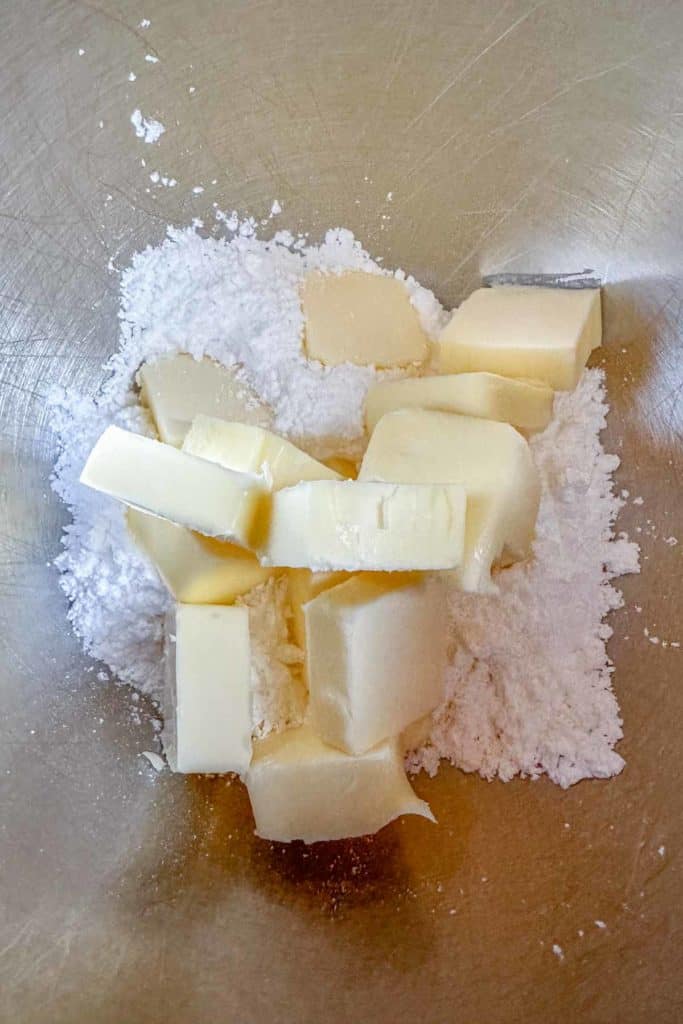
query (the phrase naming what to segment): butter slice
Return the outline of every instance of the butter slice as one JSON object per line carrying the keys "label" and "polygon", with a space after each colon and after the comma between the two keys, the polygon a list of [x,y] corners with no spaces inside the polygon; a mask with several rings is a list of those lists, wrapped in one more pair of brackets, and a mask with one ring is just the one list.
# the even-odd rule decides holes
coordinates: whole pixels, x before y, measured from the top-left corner
{"label": "butter slice", "polygon": [[201,458],[209,460],[232,470],[262,476],[272,489],[277,490],[306,480],[329,479],[340,479],[340,475],[280,436],[259,427],[238,422],[230,422],[201,415],[196,417],[183,443],[183,451]]}
{"label": "butter slice", "polygon": [[254,555],[240,547],[205,536],[135,508],[127,508],[127,525],[134,540],[151,561],[176,601],[192,604],[230,604],[238,597],[266,580],[273,571],[261,566]]}
{"label": "butter slice", "polygon": [[305,567],[320,571],[447,569],[460,565],[463,547],[465,515],[465,493],[461,486],[407,485],[337,481],[312,481],[278,491],[273,496],[268,536],[259,553],[261,564],[294,568]]}
{"label": "butter slice", "polygon": [[351,754],[361,754],[385,739],[397,736],[412,723],[434,709],[443,699],[447,636],[446,600],[441,581],[436,579],[367,576],[363,573],[323,593],[304,606],[306,629],[306,665],[310,696],[311,725],[324,741]]}
{"label": "butter slice", "polygon": [[165,726],[163,740],[169,763],[174,771],[185,773],[213,773],[236,772],[244,776],[251,760],[250,651],[248,609],[243,607],[178,604],[168,626]]}
{"label": "butter slice", "polygon": [[[292,613],[292,622],[291,626],[294,641],[302,650],[305,646],[305,619],[303,606],[321,593],[349,579],[350,575],[345,572],[321,572],[317,573],[305,568],[289,569],[287,573],[289,596]],[[264,568],[263,571],[272,571]]]}
{"label": "butter slice", "polygon": [[380,382],[368,390],[365,411],[367,429],[371,434],[382,415],[403,408],[418,408],[457,413],[509,423],[516,427],[531,431],[542,430],[547,426],[552,415],[554,392],[546,386],[504,377],[493,373],[477,372],[386,381]]}
{"label": "butter slice", "polygon": [[327,274],[316,271],[308,274],[302,287],[302,301],[305,324],[305,345],[308,356],[330,366],[349,363],[382,367],[402,366],[424,362],[428,353],[428,341],[420,325],[418,315],[411,303],[406,286],[394,277],[357,271]]}
{"label": "butter slice", "polygon": [[236,368],[223,366],[210,359],[197,360],[186,353],[143,364],[137,374],[143,403],[148,406],[153,417],[161,440],[177,447],[181,445],[195,416],[203,414],[265,426],[270,424],[271,414],[247,384],[238,380]]}
{"label": "butter slice", "polygon": [[600,345],[602,332],[600,290],[505,286],[478,289],[458,307],[438,340],[439,364],[442,372],[488,371],[512,377],[538,380],[555,389],[570,390],[575,387],[591,351]]}
{"label": "butter slice", "polygon": [[525,558],[530,552],[540,498],[540,483],[526,440],[510,425],[493,421],[427,410],[408,409],[385,414],[375,428],[362,463],[359,479],[418,483],[426,481],[461,484],[467,492],[467,513],[463,561],[456,577],[466,591],[491,591],[490,569],[495,562],[507,563]]}
{"label": "butter slice", "polygon": [[268,491],[260,479],[228,470],[213,463],[187,454],[171,446],[111,425],[101,436],[92,450],[80,477],[81,483],[107,494],[126,504],[208,535],[231,541],[247,547],[255,540],[268,498]]}
{"label": "butter slice", "polygon": [[255,742],[253,758],[246,779],[258,836],[283,843],[298,839],[306,843],[354,837],[373,833],[402,814],[414,814],[435,820],[427,804],[416,796],[405,775],[402,756],[396,741],[385,742],[360,756],[353,757],[325,744],[307,724]]}

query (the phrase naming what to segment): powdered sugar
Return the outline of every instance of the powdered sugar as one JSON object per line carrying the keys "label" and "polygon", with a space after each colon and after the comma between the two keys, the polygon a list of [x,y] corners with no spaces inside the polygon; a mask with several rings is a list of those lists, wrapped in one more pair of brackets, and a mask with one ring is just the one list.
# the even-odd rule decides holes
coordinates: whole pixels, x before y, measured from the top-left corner
{"label": "powdered sugar", "polygon": [[601,370],[586,370],[575,392],[557,395],[553,420],[545,432],[532,440],[531,449],[543,483],[533,560],[498,573],[499,595],[488,597],[451,592],[450,603],[456,652],[447,674],[448,700],[435,716],[432,745],[412,759],[412,766],[434,771],[444,756],[463,769],[506,780],[518,773],[532,777],[545,773],[563,787],[587,777],[606,777],[620,772],[624,760],[612,749],[622,735],[618,706],[611,687],[605,644],[612,631],[602,618],[622,603],[619,593],[609,582],[618,574],[638,571],[638,548],[624,538],[612,539],[612,524],[623,501],[612,493],[611,477],[619,458],[604,453],[598,437],[607,413]]}
{"label": "powdered sugar", "polygon": [[155,119],[150,117],[144,117],[139,108],[136,108],[131,115],[130,120],[135,132],[136,136],[148,144],[153,144],[157,142],[165,131],[165,127],[162,123]]}
{"label": "powdered sugar", "polygon": [[306,695],[300,669],[303,658],[302,650],[290,642],[288,625],[289,611],[287,582],[285,578],[271,579],[235,602],[248,608],[252,669],[252,718],[255,735],[264,736],[275,727],[281,728],[301,724],[305,711]]}
{"label": "powdered sugar", "polygon": [[[321,459],[333,455],[360,456],[364,446],[362,411],[366,388],[378,376],[372,368],[349,366],[326,368],[304,358],[298,284],[308,270],[353,268],[385,274],[347,230],[330,231],[319,247],[280,231],[269,242],[256,238],[256,221],[216,212],[224,237],[202,237],[200,222],[185,230],[170,229],[165,243],[139,253],[121,277],[121,346],[104,369],[105,382],[95,401],[67,392],[53,393],[54,422],[63,449],[56,465],[54,487],[72,509],[73,521],[64,535],[64,551],[57,561],[63,587],[71,602],[69,617],[87,652],[107,663],[116,676],[156,696],[161,691],[162,622],[170,601],[158,578],[128,537],[121,506],[77,484],[79,472],[97,436],[111,422],[145,433],[154,432],[132,386],[140,362],[178,351],[212,357],[233,367],[273,411],[275,429]],[[435,715],[431,745],[411,757],[411,767],[435,771],[440,757],[488,778],[546,774],[563,786],[585,777],[614,775],[624,764],[613,748],[622,731],[604,648],[611,630],[601,619],[621,601],[609,580],[623,572],[637,571],[637,549],[624,538],[613,540],[612,523],[622,502],[612,494],[610,480],[618,460],[603,453],[598,436],[606,415],[602,374],[590,370],[575,393],[559,396],[550,428],[532,441],[532,451],[544,484],[534,560],[499,573],[497,597],[450,594],[454,654],[447,676],[447,701]],[[257,735],[300,720],[304,707],[299,650],[288,642],[286,584],[273,579],[241,600],[249,608],[253,647],[254,725]],[[431,293],[398,270],[426,331],[434,338],[448,316]]]}

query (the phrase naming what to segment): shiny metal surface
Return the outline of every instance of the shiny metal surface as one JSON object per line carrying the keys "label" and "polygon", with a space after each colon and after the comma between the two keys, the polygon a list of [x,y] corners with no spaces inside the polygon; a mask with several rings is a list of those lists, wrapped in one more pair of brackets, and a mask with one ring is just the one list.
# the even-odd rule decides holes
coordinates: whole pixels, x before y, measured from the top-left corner
{"label": "shiny metal surface", "polygon": [[[681,5],[672,1],[349,0],[343,4],[222,0],[4,0],[0,41],[0,201],[1,513],[0,667],[3,699],[0,760],[0,1020],[18,1022],[375,1022],[672,1022],[683,1019],[681,872],[683,844],[681,651],[649,643],[642,632],[681,641],[681,554],[663,538],[683,535],[680,508],[682,398],[681,313]],[[448,303],[460,298],[487,273],[592,271],[607,280],[605,364],[613,406],[606,439],[623,458],[618,484],[645,501],[623,511],[621,528],[642,528],[643,576],[623,581],[628,607],[612,616],[615,681],[625,720],[625,773],[613,782],[584,783],[565,793],[547,783],[488,784],[450,769],[417,784],[441,820],[438,829],[416,819],[388,828],[375,839],[309,850],[268,846],[252,837],[246,797],[239,785],[155,775],[138,753],[151,745],[151,728],[131,721],[129,693],[100,681],[70,634],[53,567],[65,514],[47,485],[55,450],[43,396],[53,382],[70,382],[92,394],[116,341],[117,281],[107,266],[162,238],[166,223],[211,215],[212,203],[264,216],[276,196],[285,208],[279,224],[318,235],[327,225],[348,225],[379,256],[412,272]],[[158,147],[136,140],[128,119],[135,106],[168,126]],[[148,191],[153,168],[178,178],[178,188]]]}

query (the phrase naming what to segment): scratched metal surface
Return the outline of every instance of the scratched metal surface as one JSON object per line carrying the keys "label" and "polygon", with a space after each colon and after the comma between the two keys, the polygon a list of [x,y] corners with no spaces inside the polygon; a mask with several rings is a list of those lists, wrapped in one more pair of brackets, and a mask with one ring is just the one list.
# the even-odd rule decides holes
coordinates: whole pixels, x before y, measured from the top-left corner
{"label": "scratched metal surface", "polygon": [[[680,640],[681,552],[663,540],[681,533],[681,140],[680,3],[405,0],[333,3],[154,0],[4,0],[0,41],[0,342],[1,374],[0,667],[3,701],[0,752],[0,1019],[15,1022],[373,1022],[569,1021],[673,1024],[683,1018],[680,909],[683,838],[681,652],[647,642],[643,632]],[[244,792],[223,782],[156,777],[137,754],[151,745],[151,727],[131,722],[129,693],[98,682],[70,632],[51,562],[66,518],[47,485],[55,448],[43,395],[55,381],[94,392],[116,340],[117,278],[108,265],[163,237],[164,225],[211,215],[212,203],[265,215],[275,195],[285,207],[280,224],[318,234],[328,225],[346,224],[390,264],[400,264],[453,303],[488,274],[589,272],[606,280],[607,343],[597,360],[607,367],[613,410],[606,437],[623,458],[618,484],[645,499],[622,514],[623,529],[642,528],[643,574],[624,582],[627,607],[613,616],[615,680],[625,719],[627,769],[615,782],[582,784],[565,793],[547,783],[488,784],[451,770],[417,782],[442,824],[407,821],[367,841],[304,852],[261,844],[252,837]],[[128,119],[135,106],[168,126],[158,147],[136,140]],[[178,178],[176,189],[149,189],[153,169]]]}

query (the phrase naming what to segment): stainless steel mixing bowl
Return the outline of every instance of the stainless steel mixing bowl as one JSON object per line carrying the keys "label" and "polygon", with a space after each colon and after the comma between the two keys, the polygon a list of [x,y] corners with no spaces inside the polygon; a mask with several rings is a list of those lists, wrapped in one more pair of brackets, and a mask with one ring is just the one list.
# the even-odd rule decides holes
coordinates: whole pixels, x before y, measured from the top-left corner
{"label": "stainless steel mixing bowl", "polygon": [[[649,643],[644,633],[681,640],[681,548],[663,542],[681,532],[681,61],[682,5],[658,0],[347,0],[340,4],[299,0],[4,0],[0,41],[0,270],[2,515],[0,821],[0,1019],[15,1022],[368,1022],[679,1022],[683,1017],[681,894],[683,651]],[[237,783],[155,775],[138,753],[152,745],[151,727],[130,721],[130,692],[100,682],[71,634],[52,562],[66,516],[47,484],[56,448],[44,396],[55,381],[95,392],[117,337],[117,278],[108,265],[124,266],[134,251],[163,237],[165,226],[212,214],[212,203],[264,216],[276,196],[285,210],[278,223],[317,236],[329,225],[347,225],[390,265],[401,265],[453,304],[489,272],[593,270],[606,280],[606,343],[595,362],[606,367],[613,409],[605,441],[623,457],[617,483],[645,501],[624,511],[618,525],[642,541],[643,575],[623,580],[627,607],[612,616],[615,684],[624,714],[626,770],[614,781],[583,783],[565,793],[546,781],[487,784],[452,769],[416,783],[441,822],[403,821],[372,839],[310,850],[270,846],[253,838],[245,793]],[[136,140],[129,119],[136,106],[168,126],[157,147]],[[178,178],[178,187],[148,191],[153,168]]]}

